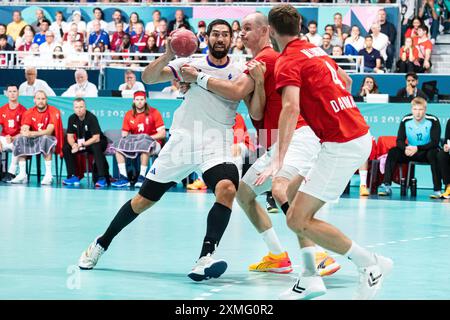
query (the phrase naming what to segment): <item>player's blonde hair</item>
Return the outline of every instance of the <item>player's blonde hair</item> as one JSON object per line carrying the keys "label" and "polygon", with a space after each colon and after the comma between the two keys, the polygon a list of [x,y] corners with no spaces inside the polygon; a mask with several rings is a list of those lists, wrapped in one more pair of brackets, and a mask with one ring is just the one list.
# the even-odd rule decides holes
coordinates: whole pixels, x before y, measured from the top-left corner
{"label": "player's blonde hair", "polygon": [[411,102],[411,105],[412,107],[417,106],[423,106],[426,110],[427,106],[427,102],[424,98],[420,97],[418,97],[414,98]]}

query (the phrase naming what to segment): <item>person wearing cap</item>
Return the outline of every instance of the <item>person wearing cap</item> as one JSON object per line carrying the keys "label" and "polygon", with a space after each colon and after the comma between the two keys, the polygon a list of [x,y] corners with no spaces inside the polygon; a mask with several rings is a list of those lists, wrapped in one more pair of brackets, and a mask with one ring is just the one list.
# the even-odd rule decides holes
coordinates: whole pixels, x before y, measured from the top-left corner
{"label": "person wearing cap", "polygon": [[206,25],[205,21],[201,20],[203,21],[199,21],[198,26],[197,38],[199,42],[199,49],[198,49],[200,52],[205,48],[207,47],[206,36]]}
{"label": "person wearing cap", "polygon": [[87,110],[84,98],[76,98],[73,102],[74,113],[68,118],[67,135],[63,148],[64,159],[66,163],[67,173],[67,178],[61,182],[65,185],[77,186],[81,183],[78,175],[83,175],[83,170],[77,167],[77,154],[85,152],[93,155],[96,169],[94,182],[96,187],[101,188],[107,186],[109,177],[108,168],[108,164],[104,153],[107,147],[108,142],[101,129],[97,118],[94,114]]}
{"label": "person wearing cap", "polygon": [[130,186],[126,166],[126,158],[133,159],[140,155],[140,172],[134,187],[140,187],[145,180],[150,156],[158,154],[161,149],[162,143],[166,135],[166,131],[163,119],[159,111],[148,104],[146,98],[146,93],[143,91],[135,91],[132,107],[125,115],[122,128],[122,137],[114,143],[120,176],[118,180],[110,185],[118,188]]}

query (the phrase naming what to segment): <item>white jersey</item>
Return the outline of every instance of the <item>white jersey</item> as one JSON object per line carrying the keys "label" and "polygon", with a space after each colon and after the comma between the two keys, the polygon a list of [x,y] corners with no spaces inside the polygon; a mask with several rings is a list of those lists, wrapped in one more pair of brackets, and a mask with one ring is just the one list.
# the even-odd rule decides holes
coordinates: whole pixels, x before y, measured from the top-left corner
{"label": "white jersey", "polygon": [[[236,110],[240,101],[231,101],[202,88],[195,83],[191,83],[190,88],[184,96],[184,100],[179,108],[175,111],[171,128],[172,134],[178,130],[193,132],[194,129],[196,135],[198,131],[194,127],[201,125],[202,132],[213,129],[224,133],[232,128],[235,122]],[[199,58],[182,58],[171,61],[169,65],[177,79],[182,80],[180,69],[183,65],[188,64],[215,78],[234,81],[242,73],[245,67],[244,63],[239,63],[230,58],[227,64],[222,66],[217,66],[210,62],[207,56]]]}

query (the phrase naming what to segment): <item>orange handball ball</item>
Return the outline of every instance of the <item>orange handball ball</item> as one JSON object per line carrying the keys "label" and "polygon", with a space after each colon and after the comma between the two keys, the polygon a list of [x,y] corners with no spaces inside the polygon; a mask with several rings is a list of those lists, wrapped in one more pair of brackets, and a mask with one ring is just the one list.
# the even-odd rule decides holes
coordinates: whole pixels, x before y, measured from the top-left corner
{"label": "orange handball ball", "polygon": [[198,41],[196,35],[192,31],[185,29],[177,29],[172,32],[170,36],[172,37],[170,44],[172,50],[177,56],[182,57],[187,57],[195,53],[198,47]]}

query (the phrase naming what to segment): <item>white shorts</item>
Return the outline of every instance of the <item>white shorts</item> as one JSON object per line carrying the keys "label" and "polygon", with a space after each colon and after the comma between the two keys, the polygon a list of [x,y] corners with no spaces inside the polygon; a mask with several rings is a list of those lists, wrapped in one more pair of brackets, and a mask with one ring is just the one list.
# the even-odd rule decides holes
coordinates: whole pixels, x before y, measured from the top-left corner
{"label": "white shorts", "polygon": [[[321,148],[319,139],[314,133],[309,126],[303,126],[295,131],[284,160],[282,169],[277,173],[276,177],[283,177],[290,180],[298,175],[305,177],[313,165]],[[271,190],[273,180],[269,179],[262,185],[256,187],[254,184],[259,174],[271,165],[272,159],[272,153],[277,147],[275,143],[271,149],[259,158],[256,161],[249,169],[241,180],[245,183],[258,195]]]}
{"label": "white shorts", "polygon": [[0,136],[0,143],[2,147],[3,150],[8,151],[12,151],[14,150],[14,146],[13,143],[10,143],[8,144],[5,136]]}
{"label": "white shorts", "polygon": [[234,163],[231,154],[231,147],[232,141],[228,143],[224,141],[212,141],[208,144],[208,138],[204,138],[203,143],[191,143],[191,140],[179,134],[172,134],[169,140],[164,146],[148,172],[146,178],[160,183],[179,182],[193,172],[198,171],[204,172],[221,163]]}
{"label": "white shorts", "polygon": [[319,153],[316,161],[298,190],[326,202],[336,201],[342,194],[351,178],[356,171],[368,158],[370,154],[372,146],[372,137],[369,132],[363,136],[344,143],[324,142]]}

